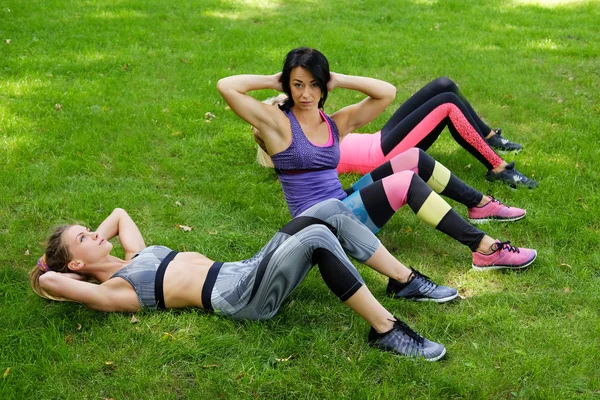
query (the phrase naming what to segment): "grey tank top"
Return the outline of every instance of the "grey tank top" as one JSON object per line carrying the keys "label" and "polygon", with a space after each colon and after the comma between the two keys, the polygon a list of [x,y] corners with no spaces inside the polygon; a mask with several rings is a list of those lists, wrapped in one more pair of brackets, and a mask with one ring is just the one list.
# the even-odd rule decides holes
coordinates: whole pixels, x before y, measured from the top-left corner
{"label": "grey tank top", "polygon": [[157,300],[155,294],[155,284],[157,269],[162,261],[172,250],[164,246],[149,246],[136,254],[129,264],[115,273],[110,279],[117,277],[123,278],[132,286],[138,297],[141,306],[148,308],[157,308]]}

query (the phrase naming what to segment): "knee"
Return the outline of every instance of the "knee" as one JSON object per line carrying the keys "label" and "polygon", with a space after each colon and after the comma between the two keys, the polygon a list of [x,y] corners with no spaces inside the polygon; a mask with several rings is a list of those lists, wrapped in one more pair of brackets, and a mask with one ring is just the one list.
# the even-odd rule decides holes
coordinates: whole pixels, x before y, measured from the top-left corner
{"label": "knee", "polygon": [[323,244],[327,243],[327,239],[338,240],[335,236],[327,226],[320,224],[309,225],[305,230],[305,234],[308,240],[319,240],[319,243],[323,243]]}
{"label": "knee", "polygon": [[416,147],[412,147],[404,152],[403,154],[404,154],[411,159],[417,160],[417,161],[421,158],[423,154],[427,154],[421,149]]}
{"label": "knee", "polygon": [[435,81],[438,86],[444,91],[455,92],[457,92],[458,88],[458,87],[455,82],[453,82],[450,78],[446,77],[441,77],[435,80]]}
{"label": "knee", "polygon": [[[392,183],[394,189],[401,188],[407,188],[410,183],[415,175],[418,175],[414,171],[410,170],[405,170],[393,174],[384,180],[384,186],[387,190],[392,188],[385,183]],[[385,182],[387,180],[389,182]]]}

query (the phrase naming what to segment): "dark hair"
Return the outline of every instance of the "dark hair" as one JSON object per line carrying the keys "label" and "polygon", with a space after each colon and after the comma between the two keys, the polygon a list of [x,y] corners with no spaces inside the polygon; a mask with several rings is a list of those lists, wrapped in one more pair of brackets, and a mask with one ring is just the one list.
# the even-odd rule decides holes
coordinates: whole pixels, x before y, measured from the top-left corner
{"label": "dark hair", "polygon": [[[71,225],[61,225],[56,228],[48,240],[45,253],[43,257],[48,271],[63,272],[69,272],[68,265],[72,258],[67,245],[63,239],[63,234]],[[45,271],[40,270],[39,266],[34,266],[30,273],[30,283],[33,290],[40,296],[53,300],[65,300],[65,299],[54,297],[41,288],[39,282],[39,278]]]}
{"label": "dark hair", "polygon": [[330,79],[330,73],[328,61],[324,55],[318,50],[305,47],[301,47],[290,51],[285,58],[280,80],[284,92],[288,97],[286,101],[279,107],[284,110],[289,110],[294,104],[291,93],[290,82],[291,71],[297,67],[302,67],[309,71],[314,77],[321,91],[321,98],[318,104],[318,108],[323,108],[328,95],[327,84]]}

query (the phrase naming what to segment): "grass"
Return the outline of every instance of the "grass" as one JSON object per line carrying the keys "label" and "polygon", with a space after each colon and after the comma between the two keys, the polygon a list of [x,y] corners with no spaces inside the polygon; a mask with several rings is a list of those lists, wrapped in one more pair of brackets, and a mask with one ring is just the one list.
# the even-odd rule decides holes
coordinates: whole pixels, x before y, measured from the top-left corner
{"label": "grass", "polygon": [[[5,1],[0,6],[0,157],[0,373],[0,399],[273,398],[592,398],[600,395],[598,328],[600,299],[597,140],[600,129],[598,2],[588,1],[372,1],[193,0],[188,2],[115,0]],[[51,303],[29,291],[27,274],[43,250],[42,242],[54,224],[77,220],[95,227],[114,207],[126,208],[137,222],[149,243],[202,252],[219,261],[251,256],[289,217],[274,172],[257,167],[249,128],[226,108],[214,86],[220,77],[240,73],[276,73],[287,50],[303,45],[319,48],[328,56],[334,71],[378,77],[398,86],[397,102],[362,131],[375,132],[401,102],[428,81],[443,74],[456,80],[481,116],[527,148],[514,158],[519,169],[541,182],[536,191],[514,190],[484,181],[485,170],[445,133],[429,152],[473,186],[529,211],[527,219],[515,224],[484,226],[491,235],[538,249],[539,258],[525,273],[477,273],[470,270],[467,250],[419,222],[408,210],[402,210],[378,236],[404,263],[415,266],[435,279],[457,287],[465,299],[445,305],[402,303],[384,297],[385,279],[359,266],[369,286],[384,305],[423,334],[448,346],[448,359],[434,365],[374,351],[365,344],[367,325],[329,293],[316,271],[312,273],[271,322],[236,322],[195,310],[136,314],[137,324],[129,314],[100,314],[75,304]],[[356,100],[354,92],[334,91],[325,107],[328,112]],[[176,223],[194,227],[190,233],[177,230]],[[342,181],[349,186],[357,176],[344,176]]]}

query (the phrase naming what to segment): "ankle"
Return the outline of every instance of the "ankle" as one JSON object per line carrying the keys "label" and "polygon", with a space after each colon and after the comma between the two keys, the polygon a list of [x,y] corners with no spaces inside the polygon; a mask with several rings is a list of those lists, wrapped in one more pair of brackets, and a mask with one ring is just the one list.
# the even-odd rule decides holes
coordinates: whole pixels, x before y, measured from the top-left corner
{"label": "ankle", "polygon": [[491,200],[489,196],[485,195],[483,195],[481,200],[476,207],[484,207],[485,205],[489,204]]}
{"label": "ankle", "polygon": [[396,320],[392,317],[381,321],[375,322],[377,323],[372,324],[373,329],[379,334],[382,335],[392,330],[394,326],[395,321]]}
{"label": "ankle", "polygon": [[487,134],[489,135],[485,136],[485,139],[488,139],[497,134],[496,133],[494,130],[492,130]]}
{"label": "ankle", "polygon": [[489,255],[495,252],[494,245],[496,244],[496,240],[493,239],[486,236],[479,244],[476,250],[476,252],[486,255]]}
{"label": "ankle", "polygon": [[509,165],[504,161],[502,161],[502,163],[496,167],[491,170],[493,173],[497,174],[505,170],[507,165]]}

